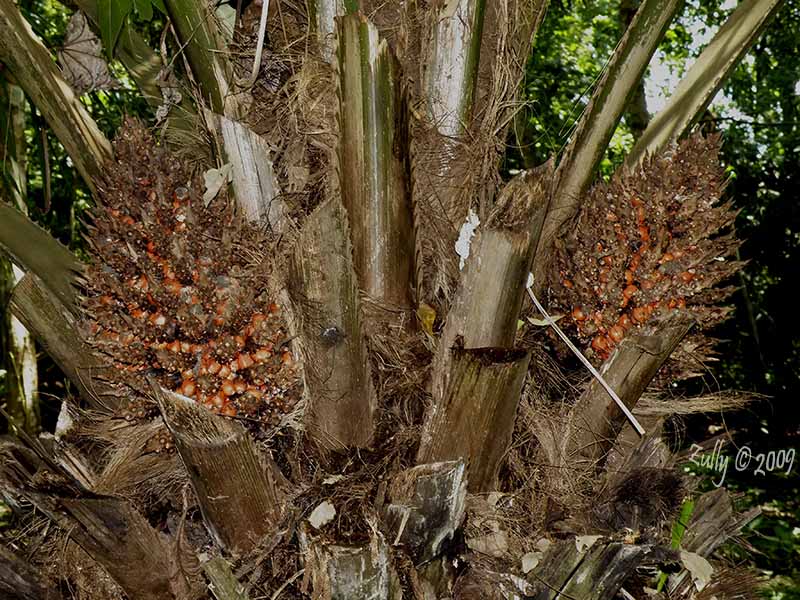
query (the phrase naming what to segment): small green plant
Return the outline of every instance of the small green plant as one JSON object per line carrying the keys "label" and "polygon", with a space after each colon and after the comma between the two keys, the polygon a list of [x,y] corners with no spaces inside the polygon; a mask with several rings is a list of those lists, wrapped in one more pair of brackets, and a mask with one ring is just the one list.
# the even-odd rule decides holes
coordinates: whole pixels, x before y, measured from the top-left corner
{"label": "small green plant", "polygon": [[[681,507],[681,511],[675,522],[673,523],[671,537],[671,548],[675,550],[679,549],[690,519],[694,509],[694,500],[688,497],[683,503]],[[657,591],[661,592],[668,578],[668,573],[660,572],[657,585]]]}

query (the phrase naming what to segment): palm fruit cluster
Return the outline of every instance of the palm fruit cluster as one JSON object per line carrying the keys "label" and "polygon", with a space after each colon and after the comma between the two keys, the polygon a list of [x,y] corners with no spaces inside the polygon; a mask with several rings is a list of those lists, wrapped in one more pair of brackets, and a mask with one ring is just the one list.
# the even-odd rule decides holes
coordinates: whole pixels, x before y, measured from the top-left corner
{"label": "palm fruit cluster", "polygon": [[719,162],[720,136],[695,134],[661,154],[649,157],[636,169],[621,168],[609,182],[600,182],[588,192],[575,227],[558,245],[553,269],[550,274],[551,306],[566,316],[561,322],[572,326],[590,358],[596,362],[604,361],[619,343],[634,331],[654,325],[678,311],[689,313],[704,328],[719,322],[730,310],[721,303],[733,290],[716,285],[731,275],[741,264],[731,258],[739,244],[731,228],[736,215],[729,202],[720,202],[725,186],[724,171]]}
{"label": "palm fruit cluster", "polygon": [[94,255],[87,274],[84,304],[88,333],[93,346],[117,368],[120,381],[131,389],[131,414],[141,416],[148,388],[147,377],[154,377],[162,386],[192,398],[222,415],[243,417],[273,424],[294,407],[300,395],[300,377],[288,345],[288,333],[281,310],[268,292],[270,241],[266,233],[240,220],[224,197],[205,205],[201,181],[135,122],[127,120],[115,143],[115,161],[110,165],[88,233]]}

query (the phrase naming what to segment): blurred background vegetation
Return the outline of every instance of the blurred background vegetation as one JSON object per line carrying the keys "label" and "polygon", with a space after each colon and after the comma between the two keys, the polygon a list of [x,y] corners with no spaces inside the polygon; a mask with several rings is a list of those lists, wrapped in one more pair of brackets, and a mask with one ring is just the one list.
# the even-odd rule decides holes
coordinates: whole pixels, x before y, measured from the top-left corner
{"label": "blurred background vegetation", "polygon": [[[755,392],[770,397],[737,414],[707,415],[672,424],[683,447],[720,433],[728,440],[722,452],[732,457],[740,445],[748,445],[754,453],[800,447],[800,428],[794,407],[800,390],[800,322],[794,286],[800,275],[800,205],[797,198],[800,180],[800,0],[788,0],[701,120],[705,130],[724,133],[723,159],[731,179],[727,193],[741,210],[736,226],[744,243],[739,254],[748,264],[738,277],[734,316],[719,328],[719,359],[707,376],[690,384],[694,389],[675,388],[675,394],[733,389]],[[638,0],[553,0],[531,55],[524,97],[510,137],[506,166],[508,172],[540,164],[563,148],[623,30],[638,5]],[[760,504],[764,514],[749,527],[744,546],[727,550],[730,561],[750,563],[772,579],[766,595],[772,598],[800,598],[800,468],[797,464],[790,474],[755,475],[752,468],[739,474],[730,466],[726,479],[727,488],[740,493],[741,508]],[[601,174],[607,178],[619,164],[663,98],[737,3],[729,0],[687,0],[683,12],[670,29],[611,144]],[[56,138],[48,132],[43,119],[28,104],[26,118],[28,205],[29,215],[78,255],[85,255],[82,222],[91,198]],[[120,67],[110,64],[121,85],[118,89],[88,92],[82,99],[105,134],[111,138],[126,113],[153,121],[152,112]],[[72,6],[51,0],[20,0],[20,7],[36,32],[52,50],[61,49]],[[44,353],[38,359],[42,422],[51,427],[68,384]],[[133,10],[128,18],[135,20],[152,47],[157,48],[162,25],[158,14],[142,15]],[[0,399],[8,377],[0,369]],[[0,523],[5,518],[0,504]]]}

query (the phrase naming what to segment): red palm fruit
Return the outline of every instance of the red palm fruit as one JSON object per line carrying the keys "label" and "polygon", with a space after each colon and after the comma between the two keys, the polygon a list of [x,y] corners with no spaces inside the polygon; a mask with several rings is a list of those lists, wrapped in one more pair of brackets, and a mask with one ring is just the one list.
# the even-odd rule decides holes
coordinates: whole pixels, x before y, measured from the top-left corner
{"label": "red palm fruit", "polygon": [[624,338],[625,332],[623,328],[619,325],[613,325],[609,330],[609,337],[616,343],[620,342]]}
{"label": "red palm fruit", "polygon": [[185,396],[192,397],[195,393],[196,389],[196,385],[193,379],[187,379],[189,380],[184,380],[182,384],[179,392]]}
{"label": "red palm fruit", "polygon": [[[259,347],[253,355],[257,362],[264,362],[268,360],[272,355],[271,351],[265,347]],[[585,315],[583,317],[585,320]],[[574,310],[573,315],[574,317]]]}
{"label": "red palm fruit", "polygon": [[166,279],[164,282],[164,286],[167,291],[173,294],[180,294],[182,287],[181,283],[174,279]]}
{"label": "red palm fruit", "polygon": [[240,353],[237,358],[238,366],[239,369],[244,369],[248,368],[253,365],[255,361],[253,359],[249,354],[245,352],[246,353]]}
{"label": "red palm fruit", "polygon": [[216,361],[212,361],[209,365],[208,363],[207,369],[208,373],[209,373],[213,375],[219,373],[222,367],[222,365]]}
{"label": "red palm fruit", "polygon": [[223,406],[220,412],[223,416],[232,417],[236,416],[238,412],[235,406],[229,403]]}
{"label": "red palm fruit", "polygon": [[591,345],[593,349],[597,352],[601,354],[606,354],[609,349],[608,341],[606,337],[601,335],[597,335],[593,340]]}

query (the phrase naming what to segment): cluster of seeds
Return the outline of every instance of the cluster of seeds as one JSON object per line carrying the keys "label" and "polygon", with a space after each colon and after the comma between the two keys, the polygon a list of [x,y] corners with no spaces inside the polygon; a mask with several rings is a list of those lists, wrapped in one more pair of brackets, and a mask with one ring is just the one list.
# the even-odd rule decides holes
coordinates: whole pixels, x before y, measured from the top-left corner
{"label": "cluster of seeds", "polygon": [[[300,395],[300,375],[288,346],[289,338],[280,306],[270,299],[268,261],[270,238],[264,233],[236,218],[223,198],[206,206],[201,197],[202,186],[141,127],[131,122],[125,124],[115,144],[116,163],[112,164],[89,233],[95,256],[87,277],[85,305],[92,344],[115,364],[122,380],[134,390],[146,395],[146,376],[153,376],[165,387],[190,397],[224,416],[243,416],[273,424],[294,407]],[[133,399],[130,418],[141,416],[141,400]]]}
{"label": "cluster of seeds", "polygon": [[731,259],[738,245],[731,228],[736,213],[727,202],[719,202],[724,186],[724,173],[718,161],[719,137],[696,134],[663,154],[649,158],[635,170],[622,169],[607,183],[599,183],[589,192],[575,228],[559,246],[550,281],[552,293],[551,304],[568,316],[580,339],[588,345],[587,353],[597,361],[605,360],[614,348],[634,329],[653,324],[678,311],[689,312],[703,327],[716,324],[729,310],[720,304],[732,290],[714,286],[735,272],[741,264]]}

